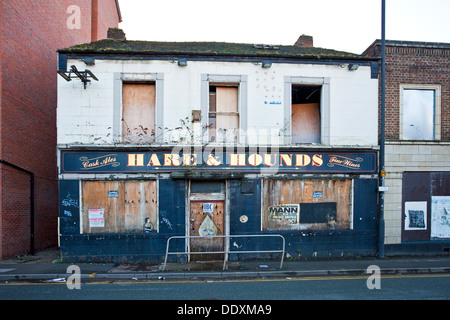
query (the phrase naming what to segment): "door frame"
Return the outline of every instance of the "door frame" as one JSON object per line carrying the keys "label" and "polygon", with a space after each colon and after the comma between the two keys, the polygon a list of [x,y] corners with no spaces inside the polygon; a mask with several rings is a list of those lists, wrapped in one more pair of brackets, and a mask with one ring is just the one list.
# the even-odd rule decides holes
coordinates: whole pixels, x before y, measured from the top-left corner
{"label": "door frame", "polygon": [[[208,199],[213,201],[216,200],[224,200],[224,210],[225,210],[223,218],[224,220],[224,229],[223,231],[225,236],[229,235],[230,228],[229,219],[229,209],[230,205],[229,196],[229,180],[218,179],[218,181],[222,181],[225,183],[225,187],[223,199]],[[190,236],[190,202],[191,200],[195,201],[202,200],[201,198],[197,198],[191,199],[191,184],[192,180],[186,180],[186,189],[185,208],[186,206],[185,215],[185,236]],[[229,238],[225,237],[224,240],[224,251],[227,252],[229,249]],[[185,251],[190,253],[190,243],[189,238],[186,238],[185,245]],[[191,255],[188,253],[187,257],[189,263],[191,260]],[[228,260],[228,254],[224,253],[224,259]]]}

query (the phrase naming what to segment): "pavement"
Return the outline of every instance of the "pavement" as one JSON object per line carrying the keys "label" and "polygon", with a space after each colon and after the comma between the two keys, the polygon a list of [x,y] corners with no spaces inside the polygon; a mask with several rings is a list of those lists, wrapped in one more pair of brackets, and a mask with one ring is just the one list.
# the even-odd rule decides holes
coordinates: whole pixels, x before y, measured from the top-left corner
{"label": "pavement", "polygon": [[[163,263],[153,264],[77,263],[82,281],[97,281],[160,280],[231,280],[265,278],[286,278],[332,276],[362,276],[371,275],[373,271],[367,269],[371,266],[378,267],[381,275],[412,274],[450,274],[450,255],[443,256],[420,256],[373,258],[320,260],[316,259],[305,260],[305,259],[285,260],[280,269],[280,260],[260,260],[229,262],[226,270],[223,270],[223,262],[194,262],[181,264],[168,262],[163,272]],[[73,271],[67,268],[75,264],[61,262],[58,249],[50,249],[37,253],[32,256],[22,256],[0,261],[0,283],[19,281],[64,282],[71,276]]]}

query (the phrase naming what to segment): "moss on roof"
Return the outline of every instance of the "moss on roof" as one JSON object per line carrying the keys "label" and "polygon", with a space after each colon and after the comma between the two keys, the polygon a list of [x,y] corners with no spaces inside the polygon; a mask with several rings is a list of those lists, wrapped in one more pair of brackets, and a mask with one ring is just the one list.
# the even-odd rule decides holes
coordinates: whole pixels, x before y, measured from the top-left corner
{"label": "moss on roof", "polygon": [[183,56],[191,57],[196,56],[235,57],[283,58],[300,59],[343,59],[374,60],[370,58],[364,56],[346,52],[314,47],[304,47],[277,45],[276,46],[270,45],[235,43],[217,42],[167,42],[145,41],[116,41],[108,39],[74,46],[69,48],[57,50],[61,53],[90,54],[118,54],[141,55]]}

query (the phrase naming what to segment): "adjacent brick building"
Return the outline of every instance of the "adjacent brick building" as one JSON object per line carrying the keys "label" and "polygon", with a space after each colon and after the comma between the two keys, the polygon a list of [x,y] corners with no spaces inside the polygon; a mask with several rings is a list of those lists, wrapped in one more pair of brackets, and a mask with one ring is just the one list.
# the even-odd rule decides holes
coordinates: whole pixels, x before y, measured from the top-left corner
{"label": "adjacent brick building", "polygon": [[121,19],[118,0],[7,0],[0,3],[0,157],[0,259],[50,247],[57,245],[58,189],[55,151],[56,147],[56,110],[57,90],[56,80],[57,56],[56,49],[106,38],[108,27],[117,27]]}
{"label": "adjacent brick building", "polygon": [[[441,43],[398,41],[386,41],[386,167],[386,185],[390,189],[385,195],[385,213],[386,227],[385,234],[386,254],[432,254],[449,252],[450,244],[450,65],[450,43]],[[377,40],[364,53],[370,56],[381,56],[381,41]]]}

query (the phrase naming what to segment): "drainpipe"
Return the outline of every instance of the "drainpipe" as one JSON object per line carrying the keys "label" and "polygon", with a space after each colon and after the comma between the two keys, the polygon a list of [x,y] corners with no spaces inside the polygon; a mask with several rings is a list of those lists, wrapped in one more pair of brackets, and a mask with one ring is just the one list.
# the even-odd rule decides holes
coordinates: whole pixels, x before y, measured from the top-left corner
{"label": "drainpipe", "polygon": [[34,228],[35,230],[34,221],[34,173],[25,169],[8,162],[9,161],[1,160],[0,158],[0,163],[6,165],[19,171],[25,172],[26,173],[30,175],[30,254],[33,255],[35,254],[34,235]]}
{"label": "drainpipe", "polygon": [[382,33],[381,54],[382,58],[381,67],[381,114],[380,125],[381,129],[380,142],[380,183],[379,198],[380,204],[379,221],[378,244],[378,258],[384,258],[384,241],[385,231],[384,208],[384,195],[385,177],[386,173],[385,168],[385,63],[386,59],[385,54],[385,47],[386,43],[385,34],[385,17],[386,1],[382,0]]}

